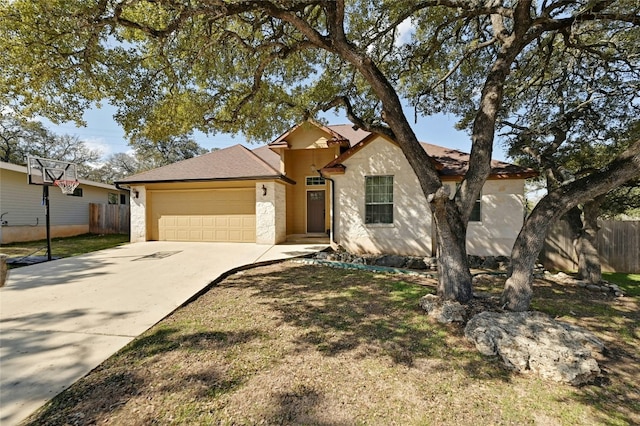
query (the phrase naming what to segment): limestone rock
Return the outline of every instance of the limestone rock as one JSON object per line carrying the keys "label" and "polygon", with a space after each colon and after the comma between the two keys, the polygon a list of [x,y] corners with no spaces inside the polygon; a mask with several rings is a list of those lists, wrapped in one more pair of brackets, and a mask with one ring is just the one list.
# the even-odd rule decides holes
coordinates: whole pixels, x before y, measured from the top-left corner
{"label": "limestone rock", "polygon": [[465,307],[458,302],[447,300],[443,301],[440,297],[432,294],[427,294],[420,300],[419,304],[428,314],[428,315],[433,317],[440,323],[464,322]]}
{"label": "limestone rock", "polygon": [[475,343],[477,350],[486,355],[499,355],[508,367],[523,373],[531,372],[550,380],[578,385],[590,382],[598,376],[600,369],[594,355],[604,350],[604,344],[587,330],[555,320],[541,312],[511,312],[507,313],[483,312],[473,317],[465,326],[465,336]]}
{"label": "limestone rock", "polygon": [[406,259],[404,256],[394,255],[382,255],[375,260],[375,265],[382,266],[386,267],[401,268],[405,265]]}
{"label": "limestone rock", "polygon": [[405,267],[411,269],[423,270],[428,268],[426,264],[422,258],[410,257],[409,256],[406,261]]}

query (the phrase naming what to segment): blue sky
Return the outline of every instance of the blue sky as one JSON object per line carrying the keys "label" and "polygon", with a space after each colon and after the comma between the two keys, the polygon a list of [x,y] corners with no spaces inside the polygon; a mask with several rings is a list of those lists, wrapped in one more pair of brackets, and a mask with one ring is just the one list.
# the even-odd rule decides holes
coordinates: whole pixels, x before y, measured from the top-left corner
{"label": "blue sky", "polygon": [[[87,123],[86,127],[78,127],[72,122],[56,125],[45,121],[45,125],[57,134],[65,134],[77,136],[93,148],[99,148],[105,156],[120,152],[127,152],[131,149],[127,144],[122,128],[112,119],[116,109],[108,104],[99,109],[94,108],[87,111],[84,116]],[[434,117],[418,118],[418,122],[413,125],[414,130],[421,141],[469,152],[471,144],[469,135],[465,132],[456,130],[454,126],[456,121],[453,116],[443,115],[432,116]],[[241,135],[220,134],[209,136],[199,133],[193,137],[201,146],[209,150],[213,148],[223,148],[239,143],[251,148],[258,145],[249,144]],[[333,124],[347,124],[348,120],[333,113],[327,113],[326,118]],[[501,160],[505,159],[504,153],[500,146],[495,146],[493,158]]]}

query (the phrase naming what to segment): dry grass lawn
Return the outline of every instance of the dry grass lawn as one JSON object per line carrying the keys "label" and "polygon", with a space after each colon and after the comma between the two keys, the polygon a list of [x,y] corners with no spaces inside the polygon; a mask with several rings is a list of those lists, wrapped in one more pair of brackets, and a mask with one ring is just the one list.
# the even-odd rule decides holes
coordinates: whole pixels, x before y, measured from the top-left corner
{"label": "dry grass lawn", "polygon": [[[639,310],[637,296],[615,299],[574,287],[566,288],[541,280],[536,285],[536,308],[591,329],[607,342],[610,352],[602,362],[604,374],[597,384],[576,388],[510,373],[494,358],[482,357],[463,336],[461,326],[444,326],[430,321],[418,307],[419,298],[435,289],[435,282],[425,277],[378,274],[287,262],[241,272],[228,278],[189,305],[180,309],[144,334],[29,418],[28,424],[67,425],[109,424],[118,425],[183,424],[436,425],[536,424],[541,425],[640,424]],[[484,281],[482,291],[500,292],[503,277]]]}

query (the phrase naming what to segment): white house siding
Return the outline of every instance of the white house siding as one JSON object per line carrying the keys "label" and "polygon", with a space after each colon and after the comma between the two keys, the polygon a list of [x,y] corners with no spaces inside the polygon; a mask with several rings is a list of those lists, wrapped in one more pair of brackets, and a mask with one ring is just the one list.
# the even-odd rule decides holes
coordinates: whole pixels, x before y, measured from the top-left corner
{"label": "white house siding", "polygon": [[[432,256],[432,218],[429,206],[421,191],[417,178],[400,149],[395,145],[380,138],[373,141],[345,161],[346,174],[332,176],[335,182],[336,200],[334,211],[336,222],[334,241],[349,251],[356,253],[384,253],[423,256]],[[467,234],[467,253],[474,255],[509,255],[513,244],[523,223],[524,179],[500,179],[487,181],[482,191],[481,206],[481,222],[469,222]],[[365,176],[394,175],[394,223],[387,225],[368,225],[364,223],[365,211]],[[455,190],[455,183],[450,181],[451,193]]]}
{"label": "white house siding", "polygon": [[510,255],[512,247],[524,221],[524,179],[490,179],[484,185],[481,197],[481,222],[469,222],[467,230],[467,253],[482,256],[494,255],[501,255],[506,256]]}
{"label": "white house siding", "polygon": [[[383,139],[377,138],[345,161],[346,171],[345,175],[334,175],[336,202],[333,209],[336,219],[334,234],[334,241],[349,251],[355,253],[385,253],[405,255],[432,255],[432,221],[430,209],[419,188],[419,183],[409,164],[399,148]],[[365,224],[365,176],[394,175],[394,201],[393,224]]]}
{"label": "white house siding", "polygon": [[[6,213],[1,217],[7,223],[0,228],[0,242],[5,243],[43,239],[46,235],[46,214],[43,202],[43,187],[38,185],[29,185],[27,181],[26,167],[12,165],[4,165],[0,170],[0,213]],[[64,195],[57,186],[49,187],[51,234],[55,237],[78,235],[89,232],[89,203],[108,203],[108,193],[120,193],[119,190],[89,185],[81,183],[80,187],[83,191],[83,197],[77,197]]]}

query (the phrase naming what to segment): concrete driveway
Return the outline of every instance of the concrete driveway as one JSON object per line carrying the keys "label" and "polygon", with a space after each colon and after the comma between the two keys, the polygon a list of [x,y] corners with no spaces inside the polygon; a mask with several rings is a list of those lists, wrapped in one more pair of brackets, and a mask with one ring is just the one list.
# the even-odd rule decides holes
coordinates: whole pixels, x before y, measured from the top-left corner
{"label": "concrete driveway", "polygon": [[137,336],[163,318],[226,271],[241,266],[258,262],[293,257],[324,249],[326,245],[302,244],[273,246],[252,244],[147,242],[132,244],[75,257],[11,270],[7,284],[0,291],[0,424],[7,426],[18,423],[50,399],[90,371]]}

